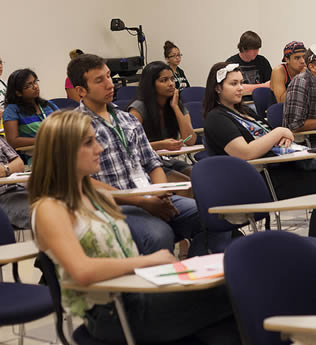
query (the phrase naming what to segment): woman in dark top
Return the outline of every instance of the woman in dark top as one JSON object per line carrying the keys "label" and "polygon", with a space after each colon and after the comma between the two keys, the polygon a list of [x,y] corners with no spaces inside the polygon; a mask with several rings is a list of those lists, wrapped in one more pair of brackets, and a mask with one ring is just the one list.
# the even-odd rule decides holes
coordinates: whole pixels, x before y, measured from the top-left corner
{"label": "woman in dark top", "polygon": [[181,64],[181,59],[182,55],[180,52],[179,48],[173,43],[169,41],[166,41],[164,45],[164,56],[173,73],[175,80],[175,85],[178,90],[181,91],[185,88],[190,86],[189,82],[186,77],[183,70],[179,67],[180,62]]}
{"label": "woman in dark top", "polygon": [[[144,68],[139,86],[136,100],[132,102],[128,108],[129,112],[136,117],[142,123],[147,136],[154,150],[159,150],[163,149],[170,150],[179,150],[183,145],[183,140],[189,136],[193,136],[185,142],[186,145],[194,145],[196,140],[196,135],[193,130],[190,117],[188,110],[184,107],[179,99],[179,92],[175,87],[174,77],[171,68],[163,62],[157,61],[149,64]],[[164,160],[164,169],[170,182],[187,180],[187,176],[191,176],[191,166],[183,161],[175,159]]]}
{"label": "woman in dark top", "polygon": [[[204,102],[205,132],[205,137],[209,155],[231,155],[246,160],[256,159],[268,155],[274,155],[273,151],[278,152],[280,147],[289,147],[294,139],[292,132],[288,129],[283,127],[279,127],[272,130],[267,122],[258,118],[250,109],[242,104],[243,78],[238,65],[222,62],[214,65],[211,70],[208,77]],[[283,163],[277,165],[269,166],[269,170],[278,198],[281,199],[315,193],[316,191],[316,172],[303,170],[297,163]],[[293,185],[293,189],[288,187]]]}

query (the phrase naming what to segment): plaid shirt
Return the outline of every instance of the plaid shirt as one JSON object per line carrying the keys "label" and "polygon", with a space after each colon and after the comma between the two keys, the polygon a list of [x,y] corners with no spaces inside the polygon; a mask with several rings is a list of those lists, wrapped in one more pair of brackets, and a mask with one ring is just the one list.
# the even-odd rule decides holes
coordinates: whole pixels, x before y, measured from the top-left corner
{"label": "plaid shirt", "polygon": [[142,126],[138,120],[132,115],[119,109],[113,104],[107,105],[114,111],[125,134],[128,144],[129,154],[117,135],[106,125],[105,120],[85,106],[82,101],[76,110],[88,113],[92,119],[92,125],[96,133],[96,138],[104,150],[100,155],[100,172],[91,176],[96,179],[120,189],[124,189],[137,188],[132,179],[133,173],[138,166],[142,168],[149,182],[151,183],[149,175],[155,168],[162,166],[161,160],[152,148],[147,138]]}
{"label": "plaid shirt", "polygon": [[[1,137],[0,138],[0,164],[7,164],[11,162],[13,160],[18,157],[18,155],[12,147]],[[0,195],[5,193],[8,190],[16,187],[16,185],[14,184],[9,185],[5,184],[1,184],[3,185],[0,185]]]}
{"label": "plaid shirt", "polygon": [[304,126],[305,121],[308,119],[316,119],[316,79],[310,71],[307,68],[306,71],[294,77],[292,81],[289,85],[287,89],[286,98],[284,105],[283,126],[290,128],[292,130],[296,130]]}

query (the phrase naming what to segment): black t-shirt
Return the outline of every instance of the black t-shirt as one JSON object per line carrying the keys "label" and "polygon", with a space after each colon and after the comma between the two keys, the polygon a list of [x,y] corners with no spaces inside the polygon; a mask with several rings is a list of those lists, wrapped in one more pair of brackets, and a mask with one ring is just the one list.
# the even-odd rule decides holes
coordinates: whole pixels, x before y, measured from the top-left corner
{"label": "black t-shirt", "polygon": [[[209,155],[226,155],[228,154],[224,151],[224,147],[235,138],[242,136],[245,140],[248,143],[255,140],[249,131],[237,120],[228,112],[232,113],[233,111],[229,109],[222,105],[219,105],[212,110],[212,111],[208,113],[205,122],[205,127],[204,131],[206,144]],[[251,109],[247,109],[247,113],[257,121],[267,128],[271,129],[268,123],[261,118],[256,115]],[[272,151],[268,153],[268,156],[274,156]]]}
{"label": "black t-shirt", "polygon": [[238,63],[241,69],[243,76],[245,84],[258,84],[263,83],[270,80],[271,76],[272,69],[270,64],[268,60],[264,56],[258,55],[253,61],[247,62],[243,61],[238,54],[230,57],[226,62],[233,63]]}
{"label": "black t-shirt", "polygon": [[181,91],[185,88],[190,86],[189,82],[186,77],[183,70],[179,67],[176,68],[176,73],[173,72],[173,74],[175,78],[175,87],[180,91]]}

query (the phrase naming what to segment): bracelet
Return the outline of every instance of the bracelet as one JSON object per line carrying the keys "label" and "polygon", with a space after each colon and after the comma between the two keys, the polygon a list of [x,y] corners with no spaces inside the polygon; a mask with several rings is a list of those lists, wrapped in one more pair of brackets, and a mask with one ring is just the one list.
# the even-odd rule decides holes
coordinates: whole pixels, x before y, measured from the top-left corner
{"label": "bracelet", "polygon": [[4,166],[6,176],[7,178],[10,174],[10,169],[8,165],[6,164],[2,165]]}

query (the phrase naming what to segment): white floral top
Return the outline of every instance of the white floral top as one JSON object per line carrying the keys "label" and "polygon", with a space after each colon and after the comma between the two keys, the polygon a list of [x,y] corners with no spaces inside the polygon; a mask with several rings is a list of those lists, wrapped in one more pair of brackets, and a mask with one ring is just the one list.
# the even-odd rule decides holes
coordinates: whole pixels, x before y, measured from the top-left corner
{"label": "white floral top", "polygon": [[[74,226],[74,232],[87,256],[92,257],[101,257],[126,258],[116,238],[114,232],[110,223],[106,217],[100,211],[96,211],[97,216],[105,221],[101,222],[84,216],[75,212],[76,222]],[[94,304],[105,304],[110,302],[109,294],[105,292],[81,292],[70,290],[62,289],[63,307],[74,315],[83,316],[86,310],[92,308]],[[138,250],[132,238],[128,225],[122,220],[117,220],[112,217],[112,221],[117,225],[121,237],[122,243],[127,251],[129,256],[133,257],[138,256]],[[49,256],[56,265],[57,272],[61,282],[67,280],[71,279],[69,275],[59,264],[57,260],[48,249],[45,253]],[[35,221],[36,207],[32,215],[32,227],[36,240]]]}

